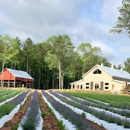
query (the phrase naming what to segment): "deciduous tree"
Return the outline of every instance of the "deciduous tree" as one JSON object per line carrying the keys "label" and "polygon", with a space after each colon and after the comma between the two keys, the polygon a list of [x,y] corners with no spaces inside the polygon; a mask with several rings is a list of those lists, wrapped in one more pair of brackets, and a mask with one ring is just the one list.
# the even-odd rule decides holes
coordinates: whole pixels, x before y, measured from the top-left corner
{"label": "deciduous tree", "polygon": [[129,37],[130,35],[130,0],[122,0],[122,7],[119,8],[120,16],[118,17],[118,21],[117,22],[113,28],[114,29],[110,29],[110,32],[115,33],[123,33],[128,35]]}

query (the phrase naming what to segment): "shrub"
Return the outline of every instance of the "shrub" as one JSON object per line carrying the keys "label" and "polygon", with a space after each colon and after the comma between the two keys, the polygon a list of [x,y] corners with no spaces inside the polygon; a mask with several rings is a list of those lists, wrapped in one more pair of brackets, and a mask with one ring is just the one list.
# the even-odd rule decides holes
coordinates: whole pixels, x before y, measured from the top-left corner
{"label": "shrub", "polygon": [[27,118],[29,119],[25,121],[22,125],[23,130],[35,130],[36,129],[36,125],[34,120],[31,118]]}
{"label": "shrub", "polygon": [[126,119],[123,123],[124,128],[130,128],[130,124],[128,120]]}

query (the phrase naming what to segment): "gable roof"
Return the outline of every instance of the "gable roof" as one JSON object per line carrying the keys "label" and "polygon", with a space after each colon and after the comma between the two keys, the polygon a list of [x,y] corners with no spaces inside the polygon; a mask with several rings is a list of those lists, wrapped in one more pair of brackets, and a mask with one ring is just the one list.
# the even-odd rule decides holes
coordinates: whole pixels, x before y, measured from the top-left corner
{"label": "gable roof", "polygon": [[19,70],[9,69],[11,68],[6,68],[8,71],[16,77],[29,79],[33,80],[33,79],[27,72]]}
{"label": "gable roof", "polygon": [[126,79],[130,80],[130,74],[129,73],[125,71],[112,68],[100,65],[95,65],[95,66],[82,76],[83,77],[87,74],[92,70],[97,67],[103,70],[110,75],[110,76],[115,77]]}

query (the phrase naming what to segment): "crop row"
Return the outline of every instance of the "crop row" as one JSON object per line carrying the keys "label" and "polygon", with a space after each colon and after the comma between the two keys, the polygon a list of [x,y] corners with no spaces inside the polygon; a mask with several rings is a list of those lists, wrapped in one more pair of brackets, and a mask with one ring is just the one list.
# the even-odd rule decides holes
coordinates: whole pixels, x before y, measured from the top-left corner
{"label": "crop row", "polygon": [[66,92],[74,96],[87,100],[89,100],[89,98],[92,102],[94,101],[90,99],[95,99],[100,101],[108,103],[110,106],[124,109],[130,109],[130,100],[129,96],[122,95],[112,94],[100,93],[86,92],[88,93],[82,92]]}
{"label": "crop row", "polygon": [[[56,110],[57,111],[66,119],[70,121],[71,123],[75,125],[78,130],[84,130],[89,129],[94,130],[98,128],[92,127],[94,126],[89,123],[87,123],[83,115],[80,115],[76,113],[72,110],[64,105],[60,103],[53,98],[43,91],[42,92],[45,97],[46,99],[47,97],[48,102],[51,103],[51,104]],[[104,129],[100,127],[99,127],[98,129]]]}
{"label": "crop row", "polygon": [[77,102],[84,105],[93,107],[102,109],[108,111],[118,114],[122,116],[129,117],[130,119],[130,111],[129,110],[119,109],[114,108],[107,105],[101,104],[98,103],[98,104],[85,100],[83,100],[79,98],[78,98],[66,93],[60,93],[62,92],[58,93],[69,98],[73,101]]}
{"label": "crop row", "polygon": [[64,97],[59,95],[54,92],[49,92],[52,94],[63,102],[64,102],[70,105],[83,110],[86,112],[87,112],[95,116],[96,117],[100,118],[99,119],[107,121],[109,123],[116,123],[117,125],[121,125],[125,127],[126,128],[130,128],[130,121],[126,119],[125,120],[113,115],[114,114],[110,114],[108,113],[103,111],[99,111],[94,109],[82,104],[77,103],[67,99],[67,98]]}
{"label": "crop row", "polygon": [[[29,91],[25,91],[27,92],[24,92],[12,100],[1,106],[0,107],[0,128],[1,126],[0,130],[4,130],[8,129],[13,130],[29,130],[27,129],[34,130],[39,130],[48,128],[46,129],[51,130],[56,128],[56,130],[65,130],[64,126],[62,121],[59,120],[59,121],[55,119],[55,116],[54,116],[49,119],[50,117],[51,115],[55,115],[53,114],[47,114],[49,113],[53,113],[51,109],[41,100],[43,100],[41,95],[36,91],[33,92],[32,98],[28,98],[26,99],[31,101],[27,102],[29,101],[24,102],[27,104],[21,105],[20,105],[23,100],[27,100],[24,98],[27,97],[29,93]],[[46,119],[45,120],[50,119],[49,120],[49,121],[53,122],[52,124],[50,125],[48,121],[44,121],[43,126],[42,124],[42,120]],[[5,117],[11,119],[5,123],[3,122]],[[15,111],[13,119],[12,117],[10,117],[10,113],[12,116],[12,111]],[[44,105],[44,109],[42,108]],[[16,107],[18,108],[16,111]],[[51,126],[52,126],[51,129],[50,128],[50,127]],[[18,105],[19,107],[19,108],[17,107]],[[49,111],[47,111],[48,108]],[[39,101],[40,99],[40,103]],[[45,108],[46,105],[46,109]],[[41,108],[41,112],[40,110]],[[55,121],[55,124],[54,122]]]}

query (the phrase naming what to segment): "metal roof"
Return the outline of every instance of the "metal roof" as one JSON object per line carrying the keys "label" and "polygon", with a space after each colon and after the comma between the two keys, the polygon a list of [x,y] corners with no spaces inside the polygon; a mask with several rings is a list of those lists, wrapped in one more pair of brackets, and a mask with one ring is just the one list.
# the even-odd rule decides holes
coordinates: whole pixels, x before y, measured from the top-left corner
{"label": "metal roof", "polygon": [[112,68],[104,66],[99,65],[97,65],[109,74],[114,77],[117,77],[126,79],[130,79],[130,74],[129,73],[125,71]]}
{"label": "metal roof", "polygon": [[16,77],[23,78],[30,79],[34,80],[33,79],[27,72],[23,71],[17,70],[6,68],[6,69]]}

